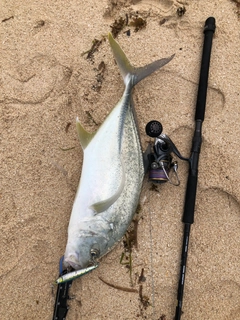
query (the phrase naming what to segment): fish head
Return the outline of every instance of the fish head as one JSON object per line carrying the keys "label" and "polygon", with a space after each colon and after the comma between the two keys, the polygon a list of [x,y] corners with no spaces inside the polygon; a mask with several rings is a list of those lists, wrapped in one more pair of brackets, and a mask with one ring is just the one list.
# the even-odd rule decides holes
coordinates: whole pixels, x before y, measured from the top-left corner
{"label": "fish head", "polygon": [[71,266],[73,269],[77,270],[85,268],[94,263],[96,259],[105,254],[107,250],[107,246],[108,242],[105,236],[99,235],[88,237],[80,237],[72,243],[68,242],[65,253],[64,258],[64,265],[67,267]]}

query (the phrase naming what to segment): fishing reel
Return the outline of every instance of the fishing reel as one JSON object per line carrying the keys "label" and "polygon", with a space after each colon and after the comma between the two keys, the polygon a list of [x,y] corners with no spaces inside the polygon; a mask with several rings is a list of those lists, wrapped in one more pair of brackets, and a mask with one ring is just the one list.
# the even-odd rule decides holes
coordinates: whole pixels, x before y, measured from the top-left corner
{"label": "fishing reel", "polygon": [[162,133],[163,128],[160,122],[153,120],[147,124],[145,129],[148,136],[155,138],[154,144],[151,150],[148,154],[148,162],[149,180],[150,180],[156,183],[162,183],[169,182],[177,187],[180,183],[177,171],[178,169],[178,162],[173,160],[172,154],[175,154],[178,158],[182,160],[189,161],[189,159],[182,156],[175,145],[170,138],[166,135]]}

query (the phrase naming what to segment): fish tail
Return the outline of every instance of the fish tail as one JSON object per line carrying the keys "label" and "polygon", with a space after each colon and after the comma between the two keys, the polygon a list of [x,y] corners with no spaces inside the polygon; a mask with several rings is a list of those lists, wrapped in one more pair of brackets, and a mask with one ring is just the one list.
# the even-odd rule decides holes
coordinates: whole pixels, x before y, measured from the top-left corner
{"label": "fish tail", "polygon": [[172,60],[175,54],[167,58],[160,59],[153,62],[143,67],[138,68],[134,68],[131,64],[123,51],[120,46],[114,39],[111,33],[109,33],[108,37],[110,45],[112,49],[115,58],[118,65],[125,84],[126,85],[127,85],[129,80],[129,76],[131,76],[132,80],[132,87],[134,86],[143,79],[145,78],[157,70],[165,65]]}

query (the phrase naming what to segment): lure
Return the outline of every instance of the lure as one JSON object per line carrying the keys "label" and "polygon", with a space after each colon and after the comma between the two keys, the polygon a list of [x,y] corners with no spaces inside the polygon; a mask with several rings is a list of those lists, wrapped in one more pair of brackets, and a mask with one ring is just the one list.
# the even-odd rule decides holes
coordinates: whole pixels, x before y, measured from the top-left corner
{"label": "lure", "polygon": [[95,265],[82,269],[71,272],[64,274],[61,276],[56,280],[56,284],[58,284],[66,282],[71,281],[88,273],[94,270],[98,267],[98,264],[95,264]]}

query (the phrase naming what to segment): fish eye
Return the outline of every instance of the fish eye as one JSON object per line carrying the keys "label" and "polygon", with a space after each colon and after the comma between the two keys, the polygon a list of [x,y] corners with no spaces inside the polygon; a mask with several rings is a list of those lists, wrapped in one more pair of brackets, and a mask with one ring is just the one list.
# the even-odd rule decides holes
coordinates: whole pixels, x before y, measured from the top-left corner
{"label": "fish eye", "polygon": [[100,253],[100,250],[96,248],[92,248],[90,251],[91,256],[93,259],[99,257]]}

